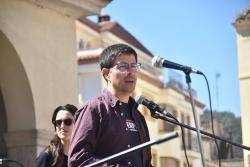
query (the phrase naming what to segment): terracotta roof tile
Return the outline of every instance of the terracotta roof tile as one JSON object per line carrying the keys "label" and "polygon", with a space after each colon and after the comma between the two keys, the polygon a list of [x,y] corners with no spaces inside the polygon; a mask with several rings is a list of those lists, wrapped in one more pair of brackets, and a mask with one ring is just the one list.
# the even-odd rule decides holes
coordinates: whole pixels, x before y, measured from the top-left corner
{"label": "terracotta roof tile", "polygon": [[146,48],[131,34],[118,23],[114,22],[110,22],[109,24],[111,25],[105,25],[105,27],[102,27],[102,31],[109,31],[111,32],[128,43],[137,48],[141,50],[152,57],[153,57],[153,54]]}
{"label": "terracotta roof tile", "polygon": [[83,17],[81,18],[78,19],[78,20],[83,23],[85,24],[97,32],[100,32],[99,28],[97,24],[91,21],[90,20]]}
{"label": "terracotta roof tile", "polygon": [[82,64],[89,62],[98,61],[99,61],[99,58],[101,53],[103,49],[101,48],[92,50],[78,51],[77,54],[77,58],[79,63]]}
{"label": "terracotta roof tile", "polygon": [[80,18],[79,21],[85,24],[94,30],[100,33],[101,32],[103,32],[108,31],[112,33],[118,37],[122,39],[128,43],[144,52],[150,56],[153,57],[153,54],[145,47],[131,34],[124,28],[118,23],[116,22],[111,21],[105,22],[98,24],[91,21],[85,18]]}

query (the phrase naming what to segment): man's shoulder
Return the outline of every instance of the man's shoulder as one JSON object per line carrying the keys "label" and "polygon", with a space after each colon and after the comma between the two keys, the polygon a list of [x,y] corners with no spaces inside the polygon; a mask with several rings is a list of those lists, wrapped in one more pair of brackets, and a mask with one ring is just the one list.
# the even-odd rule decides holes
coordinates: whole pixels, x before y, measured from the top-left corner
{"label": "man's shoulder", "polygon": [[146,121],[146,120],[143,114],[137,109],[135,112],[136,112],[138,116],[141,120]]}
{"label": "man's shoulder", "polygon": [[83,106],[84,107],[88,106],[89,107],[96,107],[104,103],[105,103],[105,97],[103,95],[99,95],[99,96],[92,98],[86,101]]}
{"label": "man's shoulder", "polygon": [[83,111],[87,111],[85,110],[91,111],[93,112],[98,111],[102,108],[103,110],[103,108],[107,108],[108,104],[109,106],[109,102],[106,98],[106,97],[101,94],[101,95],[98,96],[88,100],[82,105],[82,108],[81,106],[77,113],[81,113]]}

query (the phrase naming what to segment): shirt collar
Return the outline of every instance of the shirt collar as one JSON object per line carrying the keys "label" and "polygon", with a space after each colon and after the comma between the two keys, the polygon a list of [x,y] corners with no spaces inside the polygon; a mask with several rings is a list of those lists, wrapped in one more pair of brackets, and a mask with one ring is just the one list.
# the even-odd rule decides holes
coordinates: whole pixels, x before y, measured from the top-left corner
{"label": "shirt collar", "polygon": [[[111,107],[115,107],[118,102],[119,104],[119,99],[112,94],[109,90],[105,89],[104,88],[103,92],[102,92],[106,100],[109,101],[110,105],[111,103]],[[129,102],[128,100],[129,105],[133,105],[132,106],[137,108],[138,105],[132,97],[129,97]]]}
{"label": "shirt collar", "polygon": [[111,92],[106,89],[104,89],[103,92],[102,92],[105,98],[111,105],[113,108],[119,101],[120,100],[111,93]]}

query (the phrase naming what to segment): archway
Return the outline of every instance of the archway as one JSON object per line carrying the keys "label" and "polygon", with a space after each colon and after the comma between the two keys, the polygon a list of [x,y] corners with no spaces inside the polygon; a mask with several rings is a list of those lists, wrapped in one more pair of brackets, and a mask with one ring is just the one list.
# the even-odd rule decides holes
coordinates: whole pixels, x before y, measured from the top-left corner
{"label": "archway", "polygon": [[1,30],[0,32],[0,123],[0,141],[2,135],[2,143],[0,143],[4,149],[2,154],[10,159],[13,159],[21,162],[27,164],[21,161],[26,156],[23,149],[29,145],[29,153],[36,151],[36,140],[35,135],[36,124],[34,107],[32,94],[29,81],[22,63],[17,52],[12,44],[4,34]]}

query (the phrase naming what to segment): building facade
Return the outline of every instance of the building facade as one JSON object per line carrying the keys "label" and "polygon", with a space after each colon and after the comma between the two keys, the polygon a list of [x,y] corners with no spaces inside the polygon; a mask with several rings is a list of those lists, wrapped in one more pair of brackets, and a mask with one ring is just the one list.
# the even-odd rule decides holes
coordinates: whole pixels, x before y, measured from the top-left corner
{"label": "building facade", "polygon": [[92,15],[99,13],[101,8],[106,6],[111,1],[105,0],[81,0],[77,1],[73,0],[33,1],[29,0],[1,0],[0,3],[0,158],[7,158],[21,163],[26,167],[33,167],[35,158],[40,151],[47,145],[53,134],[53,128],[50,122],[54,108],[59,105],[67,103],[78,104],[77,95],[77,64],[75,43],[76,39],[75,34],[76,27],[75,20],[82,16]]}
{"label": "building facade", "polygon": [[[250,65],[249,67],[250,52],[250,9],[246,9],[236,20],[234,23],[234,28],[235,26],[237,36],[238,56],[238,73],[240,84],[240,95],[241,115],[243,144],[247,146],[250,146],[250,135],[249,131],[250,127],[249,121],[250,117],[250,102],[249,104],[250,96]],[[250,151],[248,151],[244,150],[244,166],[246,167],[250,167]]]}
{"label": "building facade", "polygon": [[[166,86],[163,81],[163,71],[150,65],[153,54],[149,51],[117,22],[111,21],[109,15],[103,15],[98,18],[99,22],[97,23],[84,19],[80,19],[77,23],[77,34],[78,60],[79,66],[78,70],[79,82],[79,103],[83,104],[87,99],[92,98],[100,94],[102,89],[106,87],[106,83],[100,74],[99,60],[99,56],[102,50],[107,46],[116,43],[125,43],[133,47],[138,54],[138,61],[143,65],[142,70],[138,75],[137,85],[133,95],[134,97],[141,95],[159,104],[170,112],[181,122],[189,125],[194,126],[193,116],[189,96],[186,89],[180,86],[180,84],[174,81],[169,82]],[[185,167],[187,166],[181,138],[177,138],[159,145],[152,146],[153,165],[160,167]],[[150,111],[143,106],[140,106],[139,109],[145,117],[149,128],[151,139],[156,139],[162,135],[176,130],[181,135],[181,129],[177,126],[161,120],[157,120],[151,117]],[[187,153],[190,164],[194,167],[198,167],[202,166],[197,141],[196,133],[194,133],[184,129]],[[199,117],[202,113],[204,106],[204,104],[197,99],[195,99],[195,106]],[[210,161],[208,157],[206,161]]]}

